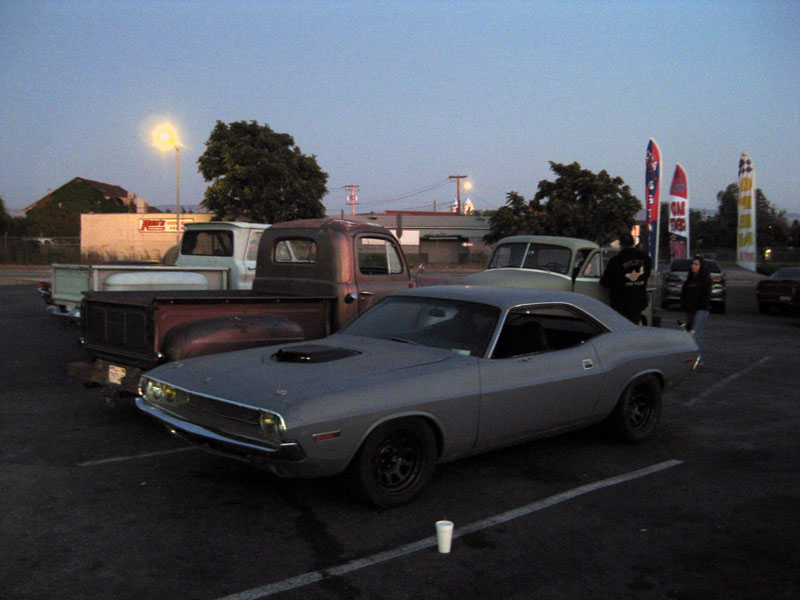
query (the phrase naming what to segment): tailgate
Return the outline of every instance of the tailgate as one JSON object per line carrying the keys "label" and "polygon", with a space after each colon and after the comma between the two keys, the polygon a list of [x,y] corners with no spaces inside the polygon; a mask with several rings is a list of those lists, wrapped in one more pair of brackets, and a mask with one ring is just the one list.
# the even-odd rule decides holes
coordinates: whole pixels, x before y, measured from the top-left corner
{"label": "tailgate", "polygon": [[77,306],[81,303],[83,297],[83,293],[89,290],[90,284],[90,265],[83,265],[53,264],[51,268],[52,272],[51,291],[54,304],[59,304],[67,302]]}

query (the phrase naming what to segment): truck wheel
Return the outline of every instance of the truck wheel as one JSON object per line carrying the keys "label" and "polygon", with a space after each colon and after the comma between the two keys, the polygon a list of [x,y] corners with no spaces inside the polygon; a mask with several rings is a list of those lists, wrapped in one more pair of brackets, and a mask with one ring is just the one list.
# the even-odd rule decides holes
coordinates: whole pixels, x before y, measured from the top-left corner
{"label": "truck wheel", "polygon": [[435,469],[437,458],[437,448],[434,434],[427,422],[417,418],[404,418],[382,424],[371,433],[359,450],[349,468],[351,481],[368,500],[379,507],[388,508],[405,504],[417,496],[431,478]]}
{"label": "truck wheel", "polygon": [[609,419],[609,423],[616,434],[626,441],[636,443],[644,441],[652,435],[659,420],[662,406],[662,392],[660,382],[652,375],[644,375],[631,382],[624,391]]}

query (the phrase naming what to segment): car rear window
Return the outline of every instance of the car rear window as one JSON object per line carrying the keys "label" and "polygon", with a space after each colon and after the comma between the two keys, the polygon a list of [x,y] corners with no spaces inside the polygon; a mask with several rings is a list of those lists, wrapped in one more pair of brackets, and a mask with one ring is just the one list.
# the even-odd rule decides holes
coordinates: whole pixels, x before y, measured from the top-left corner
{"label": "car rear window", "polygon": [[204,256],[222,256],[226,257],[233,256],[233,231],[184,231],[181,248],[181,254],[185,255]]}
{"label": "car rear window", "polygon": [[317,248],[316,244],[313,240],[305,238],[292,238],[280,240],[275,244],[273,252],[273,260],[277,263],[296,263],[309,264],[316,263],[317,259]]}

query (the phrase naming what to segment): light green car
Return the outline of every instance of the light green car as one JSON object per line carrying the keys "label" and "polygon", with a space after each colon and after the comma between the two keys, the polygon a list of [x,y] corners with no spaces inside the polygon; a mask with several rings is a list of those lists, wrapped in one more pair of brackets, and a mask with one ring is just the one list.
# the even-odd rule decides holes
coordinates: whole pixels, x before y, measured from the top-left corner
{"label": "light green car", "polygon": [[[515,287],[575,292],[588,295],[609,305],[609,291],[599,284],[606,261],[616,250],[602,248],[592,241],[574,238],[553,236],[521,235],[501,239],[494,248],[485,271],[468,276],[462,280],[464,284]],[[653,324],[653,309],[652,296],[655,286],[648,282],[649,302],[643,314],[646,325]]]}

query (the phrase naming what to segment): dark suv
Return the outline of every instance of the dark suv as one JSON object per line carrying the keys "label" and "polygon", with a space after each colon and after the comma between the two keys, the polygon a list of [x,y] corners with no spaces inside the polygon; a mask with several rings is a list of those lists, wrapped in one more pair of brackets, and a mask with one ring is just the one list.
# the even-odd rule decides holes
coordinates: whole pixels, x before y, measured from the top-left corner
{"label": "dark suv", "polygon": [[[682,286],[687,277],[691,265],[692,259],[674,259],[670,264],[669,268],[663,275],[661,289],[661,308],[667,309],[671,304],[680,302]],[[712,280],[711,305],[712,311],[724,313],[726,304],[726,294],[725,277],[717,261],[712,259],[704,259],[709,270]]]}

